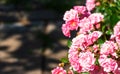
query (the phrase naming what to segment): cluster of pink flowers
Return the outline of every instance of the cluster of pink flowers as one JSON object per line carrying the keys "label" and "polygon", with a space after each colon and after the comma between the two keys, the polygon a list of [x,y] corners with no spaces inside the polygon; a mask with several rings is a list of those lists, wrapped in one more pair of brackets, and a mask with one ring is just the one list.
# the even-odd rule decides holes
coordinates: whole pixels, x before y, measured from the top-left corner
{"label": "cluster of pink flowers", "polygon": [[100,23],[103,21],[104,17],[101,13],[91,13],[95,6],[95,0],[87,0],[86,2],[86,6],[74,6],[72,10],[71,8],[70,10],[65,12],[63,19],[65,22],[62,26],[62,30],[63,34],[67,37],[71,37],[70,31],[75,30],[77,31],[77,36],[72,39],[72,43],[69,49],[68,54],[68,58],[70,65],[70,69],[69,71],[65,71],[62,67],[58,67],[52,70],[52,74],[74,74],[74,72],[80,73],[83,72],[88,72],[91,74],[106,74],[110,73],[115,74],[120,74],[120,63],[118,60],[117,62],[118,56],[117,52],[119,48],[120,50],[120,21],[115,25],[113,31],[114,31],[109,40],[107,40],[102,44],[98,44],[97,41],[102,35],[103,33],[100,31],[98,31],[100,27]]}
{"label": "cluster of pink flowers", "polygon": [[100,55],[99,61],[100,65],[101,66],[102,66],[105,72],[113,72],[118,68],[118,64],[117,63],[114,59],[110,58],[106,58],[108,57],[105,55]]}
{"label": "cluster of pink flowers", "polygon": [[72,10],[71,8],[70,10],[65,12],[65,14],[63,18],[65,22],[66,23],[62,25],[62,31],[65,36],[70,37],[71,35],[70,36],[70,31],[74,30],[78,30],[80,28],[79,34],[80,33],[85,34],[95,29],[98,29],[99,28],[98,24],[101,25],[98,23],[102,21],[104,16],[100,13],[95,13],[91,14],[91,12],[87,10],[86,6],[74,6]]}
{"label": "cluster of pink flowers", "polygon": [[85,50],[88,46],[93,44],[102,34],[101,32],[97,31],[93,31],[92,33],[88,34],[81,34],[77,36],[74,38],[73,37],[72,44],[72,48],[73,46],[81,49],[81,50]]}
{"label": "cluster of pink flowers", "polygon": [[56,67],[56,68],[52,70],[52,74],[66,74],[66,71],[61,67]]}

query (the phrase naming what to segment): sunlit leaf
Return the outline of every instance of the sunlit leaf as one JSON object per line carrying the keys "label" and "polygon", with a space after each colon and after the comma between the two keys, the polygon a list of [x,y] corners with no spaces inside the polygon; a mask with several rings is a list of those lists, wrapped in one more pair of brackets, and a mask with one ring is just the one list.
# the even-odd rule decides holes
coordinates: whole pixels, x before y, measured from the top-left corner
{"label": "sunlit leaf", "polygon": [[61,62],[65,63],[69,63],[68,58],[61,58]]}
{"label": "sunlit leaf", "polygon": [[112,34],[111,30],[107,30],[106,33],[107,35],[111,35]]}
{"label": "sunlit leaf", "polygon": [[72,42],[71,40],[68,40],[67,45],[69,48],[71,46]]}

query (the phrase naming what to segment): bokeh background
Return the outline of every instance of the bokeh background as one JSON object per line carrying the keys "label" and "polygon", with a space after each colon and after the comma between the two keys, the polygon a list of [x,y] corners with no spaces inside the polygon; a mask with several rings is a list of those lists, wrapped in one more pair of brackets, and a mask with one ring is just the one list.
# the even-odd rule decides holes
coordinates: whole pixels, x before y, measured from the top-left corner
{"label": "bokeh background", "polygon": [[68,49],[67,44],[67,38],[62,34],[61,27],[62,23],[64,23],[63,18],[62,20],[65,11],[70,9],[71,8],[75,5],[79,5],[83,4],[85,0],[0,0],[0,74],[51,74],[50,71],[60,63],[60,60],[63,56],[64,58],[67,54]]}

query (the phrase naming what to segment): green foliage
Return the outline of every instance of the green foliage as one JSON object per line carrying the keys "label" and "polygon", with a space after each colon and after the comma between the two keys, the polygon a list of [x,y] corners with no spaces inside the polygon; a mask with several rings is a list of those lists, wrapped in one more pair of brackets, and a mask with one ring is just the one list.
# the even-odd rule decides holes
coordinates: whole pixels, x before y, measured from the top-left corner
{"label": "green foliage", "polygon": [[101,44],[106,40],[109,39],[110,35],[112,34],[113,28],[120,19],[120,0],[96,0],[101,3],[99,4],[101,5],[96,6],[95,11],[95,12],[102,13],[104,15],[104,19],[102,23],[101,21],[101,31],[103,32],[103,36],[97,41],[100,45]]}
{"label": "green foliage", "polygon": [[112,34],[111,30],[107,30],[106,33],[107,35],[111,35]]}
{"label": "green foliage", "polygon": [[68,58],[61,58],[61,62],[65,63],[69,63],[69,62]]}
{"label": "green foliage", "polygon": [[102,39],[98,39],[97,43],[98,41],[98,44],[103,44],[104,42],[104,40]]}
{"label": "green foliage", "polygon": [[98,57],[97,59],[96,57],[95,65],[99,65]]}
{"label": "green foliage", "polygon": [[78,72],[74,71],[74,74],[80,74]]}
{"label": "green foliage", "polygon": [[71,40],[68,40],[67,45],[70,49],[71,44],[72,44]]}
{"label": "green foliage", "polygon": [[83,72],[80,74],[91,74],[88,72]]}
{"label": "green foliage", "polygon": [[112,28],[113,28],[115,24],[116,26],[116,24],[120,19],[120,0],[97,0],[100,2],[100,6],[97,6],[95,11],[98,12],[102,12],[100,13],[104,14],[105,18],[104,19],[104,25],[107,25],[105,26],[109,25],[111,29]]}

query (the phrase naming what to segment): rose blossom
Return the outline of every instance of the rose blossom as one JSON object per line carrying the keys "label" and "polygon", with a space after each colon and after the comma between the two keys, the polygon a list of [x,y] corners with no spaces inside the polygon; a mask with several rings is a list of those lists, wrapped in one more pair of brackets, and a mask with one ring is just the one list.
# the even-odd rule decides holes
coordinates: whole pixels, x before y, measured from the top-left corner
{"label": "rose blossom", "polygon": [[114,33],[113,37],[114,37],[118,45],[120,46],[120,20],[114,27]]}
{"label": "rose blossom", "polygon": [[92,14],[87,18],[91,21],[91,24],[96,24],[103,20],[104,17],[105,16],[100,13],[94,13]]}
{"label": "rose blossom", "polygon": [[74,19],[66,22],[67,27],[69,27],[69,30],[77,30],[79,21],[79,19]]}
{"label": "rose blossom", "polygon": [[82,21],[81,19],[79,24],[80,30],[79,32],[83,34],[85,34],[94,29],[94,27],[90,20],[91,19],[89,19],[85,17],[84,19],[83,17]]}
{"label": "rose blossom", "polygon": [[55,68],[51,71],[52,73],[53,74],[67,74],[65,70],[61,67],[57,67]]}
{"label": "rose blossom", "polygon": [[98,62],[99,60],[99,64],[100,63],[104,62],[107,58],[107,55],[103,55],[105,54],[101,55],[100,56]]}
{"label": "rose blossom", "polygon": [[[79,50],[85,51],[87,47],[95,42],[102,34],[101,32],[97,31],[93,31],[93,32],[87,35],[81,34],[77,36],[74,38],[73,38],[71,47],[70,47],[68,55],[69,61],[72,67],[74,68],[72,69],[80,73],[82,71],[86,71],[93,70],[94,66],[93,67],[93,63],[95,59],[92,58],[94,58],[94,54],[92,54],[92,53],[88,51],[83,53],[83,51],[81,54]],[[84,56],[87,57],[85,61],[84,62],[89,59],[92,59],[89,61],[93,61],[89,63],[87,62],[85,63],[86,67],[84,66],[82,66],[84,65],[80,63],[84,63],[79,59],[82,59]]]}
{"label": "rose blossom", "polygon": [[98,31],[94,31],[88,35],[88,40],[87,41],[89,44],[90,45],[94,43],[100,36],[101,38],[102,32]]}
{"label": "rose blossom", "polygon": [[87,10],[85,6],[75,6],[73,7],[75,11],[76,10],[77,10],[79,14],[86,14],[84,13],[88,11]]}
{"label": "rose blossom", "polygon": [[120,74],[120,67],[116,69],[113,73],[116,74]]}
{"label": "rose blossom", "polygon": [[116,38],[117,39],[116,42],[117,40],[119,45],[120,33],[120,21],[114,26],[113,31],[114,31],[113,34],[112,34],[110,39],[113,40]]}
{"label": "rose blossom", "polygon": [[99,62],[101,67],[103,67],[104,71],[107,72],[111,72],[112,71],[113,72],[117,69],[118,65],[116,61],[111,58],[103,58],[105,59],[101,58],[103,59],[99,58]]}
{"label": "rose blossom", "polygon": [[70,10],[65,12],[63,19],[65,21],[70,21],[70,20],[78,18],[78,12],[76,10],[72,9],[70,9]]}
{"label": "rose blossom", "polygon": [[[72,18],[70,19],[64,22],[66,23],[62,25],[62,31],[65,36],[70,37],[71,36],[70,33],[71,30],[77,30],[78,28],[79,19],[77,18]],[[67,13],[66,12],[66,14],[67,14]],[[72,16],[72,15],[71,14],[71,16]]]}
{"label": "rose blossom", "polygon": [[94,9],[95,7],[95,0],[86,0],[86,6],[88,11],[90,11]]}
{"label": "rose blossom", "polygon": [[101,24],[97,24],[102,21],[104,17],[101,13],[94,13],[92,14],[88,17],[83,17],[85,18],[81,19],[79,24],[78,25],[80,28],[80,33],[86,34],[85,33],[90,31],[93,30],[95,29],[93,28],[97,28],[98,29],[100,25]]}
{"label": "rose blossom", "polygon": [[108,73],[104,71],[102,67],[96,65],[93,71],[90,71],[90,74],[108,74]]}
{"label": "rose blossom", "polygon": [[112,41],[107,41],[103,44],[102,45],[100,50],[100,54],[104,54],[107,55],[112,54],[110,55],[117,56],[115,55],[116,53],[115,52],[118,48],[117,44]]}
{"label": "rose blossom", "polygon": [[75,46],[81,49],[81,50],[85,50],[86,48],[87,47],[95,42],[102,34],[100,31],[96,31],[92,32],[92,33],[87,35],[81,34],[77,36],[74,38],[73,38],[72,42],[72,46]]}
{"label": "rose blossom", "polygon": [[87,11],[87,10],[86,6],[74,6],[74,8],[73,6],[74,10],[78,11],[78,15],[80,19],[80,20],[84,18],[84,17],[88,17],[91,13]]}
{"label": "rose blossom", "polygon": [[64,24],[62,26],[62,31],[65,36],[70,37],[71,36],[70,33],[71,30],[77,30],[78,26],[79,19],[74,19],[69,21],[68,21]]}
{"label": "rose blossom", "polygon": [[88,45],[87,40],[86,42],[87,38],[87,35],[81,34],[72,39],[72,46],[74,46],[81,49],[82,50],[84,50]]}
{"label": "rose blossom", "polygon": [[68,37],[72,36],[70,35],[70,31],[69,27],[65,24],[62,25],[62,30],[63,34],[67,37]]}
{"label": "rose blossom", "polygon": [[120,60],[117,60],[118,68],[112,73],[116,74],[120,74]]}
{"label": "rose blossom", "polygon": [[120,35],[119,35],[115,37],[115,39],[119,47],[120,47]]}
{"label": "rose blossom", "polygon": [[78,72],[81,72],[81,68],[80,64],[78,60],[78,47],[72,46],[71,46],[69,50],[69,52],[68,56],[71,67],[73,67],[74,70]]}
{"label": "rose blossom", "polygon": [[94,65],[95,61],[94,54],[88,51],[86,52],[81,52],[79,55],[79,62],[82,68],[82,72],[86,72],[94,70]]}
{"label": "rose blossom", "polygon": [[114,34],[115,36],[120,35],[120,20],[114,27]]}

